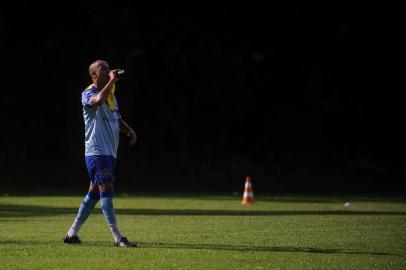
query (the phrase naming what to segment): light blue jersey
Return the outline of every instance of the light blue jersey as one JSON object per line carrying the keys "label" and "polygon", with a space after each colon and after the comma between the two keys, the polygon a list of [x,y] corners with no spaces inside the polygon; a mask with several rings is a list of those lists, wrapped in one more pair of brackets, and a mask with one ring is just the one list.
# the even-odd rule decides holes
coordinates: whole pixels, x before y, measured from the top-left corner
{"label": "light blue jersey", "polygon": [[97,86],[92,84],[82,93],[83,114],[85,125],[85,156],[104,155],[109,155],[117,158],[117,151],[119,143],[119,121],[121,117],[119,112],[116,98],[112,95],[114,103],[111,107],[114,109],[110,109],[109,105],[105,102],[100,106],[91,107],[91,100],[98,92]]}

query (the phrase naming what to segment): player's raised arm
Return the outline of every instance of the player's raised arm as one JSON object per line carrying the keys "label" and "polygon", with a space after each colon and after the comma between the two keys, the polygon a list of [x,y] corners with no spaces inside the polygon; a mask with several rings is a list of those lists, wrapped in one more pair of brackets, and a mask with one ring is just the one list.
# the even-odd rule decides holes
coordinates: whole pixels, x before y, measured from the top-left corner
{"label": "player's raised arm", "polygon": [[91,106],[101,106],[107,99],[112,89],[113,84],[114,84],[117,79],[117,77],[116,70],[113,70],[109,72],[109,79],[105,86],[103,87],[101,91],[91,99]]}

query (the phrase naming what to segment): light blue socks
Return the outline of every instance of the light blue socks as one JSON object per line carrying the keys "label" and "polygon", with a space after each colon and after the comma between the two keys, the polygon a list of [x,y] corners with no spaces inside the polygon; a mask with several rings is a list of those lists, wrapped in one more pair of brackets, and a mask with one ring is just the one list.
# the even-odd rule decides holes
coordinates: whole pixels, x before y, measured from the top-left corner
{"label": "light blue socks", "polygon": [[116,222],[116,217],[113,204],[113,191],[110,189],[108,189],[104,192],[100,192],[100,199],[102,211],[111,232],[114,238],[115,242],[118,242],[121,238],[122,236]]}
{"label": "light blue socks", "polygon": [[79,208],[78,213],[71,227],[68,232],[68,236],[70,237],[74,236],[78,236],[77,235],[81,227],[85,222],[94,208],[97,203],[99,199],[97,195],[89,192],[86,196],[82,202],[82,203]]}

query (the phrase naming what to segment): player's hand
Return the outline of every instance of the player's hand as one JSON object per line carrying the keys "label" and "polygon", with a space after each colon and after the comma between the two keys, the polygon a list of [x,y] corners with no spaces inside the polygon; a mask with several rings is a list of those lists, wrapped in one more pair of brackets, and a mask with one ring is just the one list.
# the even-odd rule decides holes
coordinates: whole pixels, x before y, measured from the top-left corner
{"label": "player's hand", "polygon": [[131,146],[135,144],[137,140],[137,138],[136,134],[133,129],[130,129],[127,134],[127,137],[130,137],[130,139],[129,143]]}
{"label": "player's hand", "polygon": [[117,73],[116,71],[118,70],[111,70],[109,73],[109,77],[110,81],[114,82],[113,83],[117,81]]}

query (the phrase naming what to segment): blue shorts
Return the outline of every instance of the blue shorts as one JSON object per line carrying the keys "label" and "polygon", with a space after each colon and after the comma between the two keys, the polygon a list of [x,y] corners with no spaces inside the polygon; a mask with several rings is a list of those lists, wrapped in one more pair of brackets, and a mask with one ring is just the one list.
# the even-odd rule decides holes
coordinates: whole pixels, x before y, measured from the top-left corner
{"label": "blue shorts", "polygon": [[85,160],[87,169],[93,185],[96,186],[106,183],[112,183],[115,181],[114,172],[116,164],[116,160],[113,156],[107,155],[96,155],[92,156],[85,156]]}

